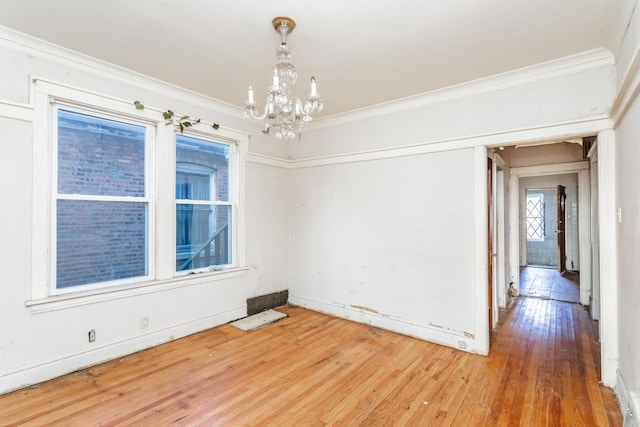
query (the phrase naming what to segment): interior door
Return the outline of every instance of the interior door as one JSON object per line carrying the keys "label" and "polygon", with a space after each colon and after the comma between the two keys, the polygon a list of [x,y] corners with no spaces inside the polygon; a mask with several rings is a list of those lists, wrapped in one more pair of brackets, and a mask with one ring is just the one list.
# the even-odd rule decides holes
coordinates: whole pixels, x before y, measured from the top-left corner
{"label": "interior door", "polygon": [[561,185],[557,185],[557,237],[558,271],[561,273],[566,270],[566,222],[565,220],[566,216],[566,198],[565,187]]}

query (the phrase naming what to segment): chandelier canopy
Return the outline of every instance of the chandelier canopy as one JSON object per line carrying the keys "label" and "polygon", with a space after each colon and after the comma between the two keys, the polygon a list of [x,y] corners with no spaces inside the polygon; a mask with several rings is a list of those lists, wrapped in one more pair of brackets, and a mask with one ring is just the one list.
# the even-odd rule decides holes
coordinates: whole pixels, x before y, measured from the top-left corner
{"label": "chandelier canopy", "polygon": [[248,98],[244,104],[244,117],[259,120],[264,120],[264,128],[263,133],[268,134],[272,128],[277,138],[292,139],[301,132],[303,125],[312,121],[311,114],[323,111],[323,101],[317,90],[315,77],[311,77],[310,90],[304,103],[300,98],[290,95],[297,79],[297,72],[295,66],[291,62],[291,50],[287,43],[287,35],[297,26],[293,19],[286,17],[277,17],[272,20],[273,28],[280,34],[281,42],[276,51],[276,61],[273,72],[272,83],[268,88],[265,106],[262,115],[258,111],[258,104],[255,100],[252,85],[248,90]]}

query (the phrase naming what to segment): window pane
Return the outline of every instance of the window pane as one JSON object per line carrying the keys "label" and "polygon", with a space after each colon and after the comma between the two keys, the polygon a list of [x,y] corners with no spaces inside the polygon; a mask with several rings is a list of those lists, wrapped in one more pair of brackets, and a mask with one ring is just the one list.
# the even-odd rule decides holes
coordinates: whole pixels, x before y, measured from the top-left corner
{"label": "window pane", "polygon": [[527,204],[526,208],[527,212],[526,216],[526,220],[527,228],[526,226],[527,238],[529,240],[544,240],[544,206],[542,194],[527,194]]}
{"label": "window pane", "polygon": [[147,240],[147,203],[57,200],[57,224],[56,247],[57,264],[56,275],[56,287],[60,288],[129,278],[147,275],[148,269]]}
{"label": "window pane", "polygon": [[145,127],[59,109],[58,114],[58,194],[71,194],[145,197]]}
{"label": "window pane", "polygon": [[176,271],[180,271],[198,268],[231,264],[231,207],[227,206],[179,203],[176,207]]}
{"label": "window pane", "polygon": [[181,135],[176,135],[176,200],[185,200],[229,201],[229,145]]}

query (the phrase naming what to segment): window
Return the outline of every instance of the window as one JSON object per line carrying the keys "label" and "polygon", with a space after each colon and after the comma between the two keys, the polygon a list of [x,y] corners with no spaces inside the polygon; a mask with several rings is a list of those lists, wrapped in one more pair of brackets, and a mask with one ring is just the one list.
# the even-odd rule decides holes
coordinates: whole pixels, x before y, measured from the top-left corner
{"label": "window", "polygon": [[235,145],[179,134],[176,138],[176,175],[175,188],[176,210],[176,272],[198,269],[215,269],[232,264],[232,247],[233,189],[232,170]]}
{"label": "window", "polygon": [[148,145],[151,129],[145,125],[57,104],[54,108],[54,151],[56,155],[53,182],[54,193],[52,210],[54,219],[52,242],[54,263],[52,283],[55,293],[87,287],[95,287],[129,282],[148,278],[150,271],[149,219],[150,204],[147,173]]}
{"label": "window", "polygon": [[531,193],[527,192],[526,219],[527,240],[544,240],[545,231],[544,226],[545,222],[544,213],[544,203],[543,194],[539,193]]}
{"label": "window", "polygon": [[244,162],[248,141],[246,134],[229,129],[216,129],[204,122],[197,122],[183,134],[175,122],[165,120],[159,110],[153,108],[137,109],[130,102],[36,78],[34,82],[32,237],[32,258],[39,261],[33,264],[30,306],[34,312],[42,312],[134,295],[158,292],[178,287],[207,284],[246,274],[242,193],[244,186]]}

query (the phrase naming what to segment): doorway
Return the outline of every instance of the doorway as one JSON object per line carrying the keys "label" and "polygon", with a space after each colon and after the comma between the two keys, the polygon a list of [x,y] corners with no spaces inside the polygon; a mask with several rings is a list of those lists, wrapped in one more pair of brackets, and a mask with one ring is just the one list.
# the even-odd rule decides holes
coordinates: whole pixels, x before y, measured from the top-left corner
{"label": "doorway", "polygon": [[[560,164],[511,168],[509,186],[515,190],[510,192],[509,225],[512,230],[518,230],[510,235],[511,249],[509,250],[510,270],[515,273],[510,277],[517,292],[522,293],[519,273],[522,266],[531,266],[527,254],[526,221],[526,190],[546,188],[555,190],[552,197],[553,205],[557,204],[556,192],[558,184],[566,187],[566,198],[563,202],[566,213],[565,233],[568,235],[566,249],[566,270],[570,272],[579,272],[580,303],[587,306],[590,302],[591,286],[591,233],[589,161]],[[546,266],[557,271],[557,261]],[[556,225],[555,218],[553,224],[549,225],[555,236]],[[554,244],[555,252],[558,244]]]}
{"label": "doorway", "polygon": [[[570,144],[532,144],[526,148],[526,154],[517,152],[518,146],[500,148],[509,165],[509,214],[510,244],[509,257],[512,285],[516,294],[520,292],[520,266],[527,266],[521,227],[524,214],[521,204],[520,181],[528,177],[570,173],[577,173],[579,182],[577,208],[580,218],[578,230],[579,241],[580,302],[584,306],[591,305],[593,318],[602,318],[599,324],[602,347],[602,380],[605,385],[615,385],[616,378],[617,344],[616,338],[618,327],[615,312],[616,293],[610,290],[615,287],[615,256],[616,252],[615,239],[608,236],[615,235],[615,184],[615,138],[612,129],[598,133],[598,144],[592,146],[590,151],[585,152],[589,147],[581,147],[581,153],[572,153]],[[575,207],[567,200],[567,212],[573,212]],[[598,281],[600,277],[608,278],[607,283]],[[560,163],[550,163],[551,159],[557,159]],[[567,269],[576,268],[568,262]]]}
{"label": "doorway", "polygon": [[[525,264],[551,268],[555,267],[561,273],[567,270],[567,245],[570,250],[570,270],[577,272],[579,263],[578,220],[577,210],[567,213],[566,209],[567,201],[567,194],[565,185],[558,185],[551,188],[526,188],[525,215],[526,260]],[[578,182],[577,173],[565,176],[559,176],[557,179],[570,186],[572,206],[577,205],[577,188]],[[535,182],[542,182],[537,177]],[[551,176],[552,180],[556,178]]]}
{"label": "doorway", "polygon": [[557,215],[556,194],[556,188],[537,188],[532,188],[526,187],[525,222],[524,226],[526,231],[525,239],[526,237],[526,264],[528,265],[552,268],[559,264],[558,253],[558,248],[560,240],[560,235],[559,230],[556,226],[560,220]]}

